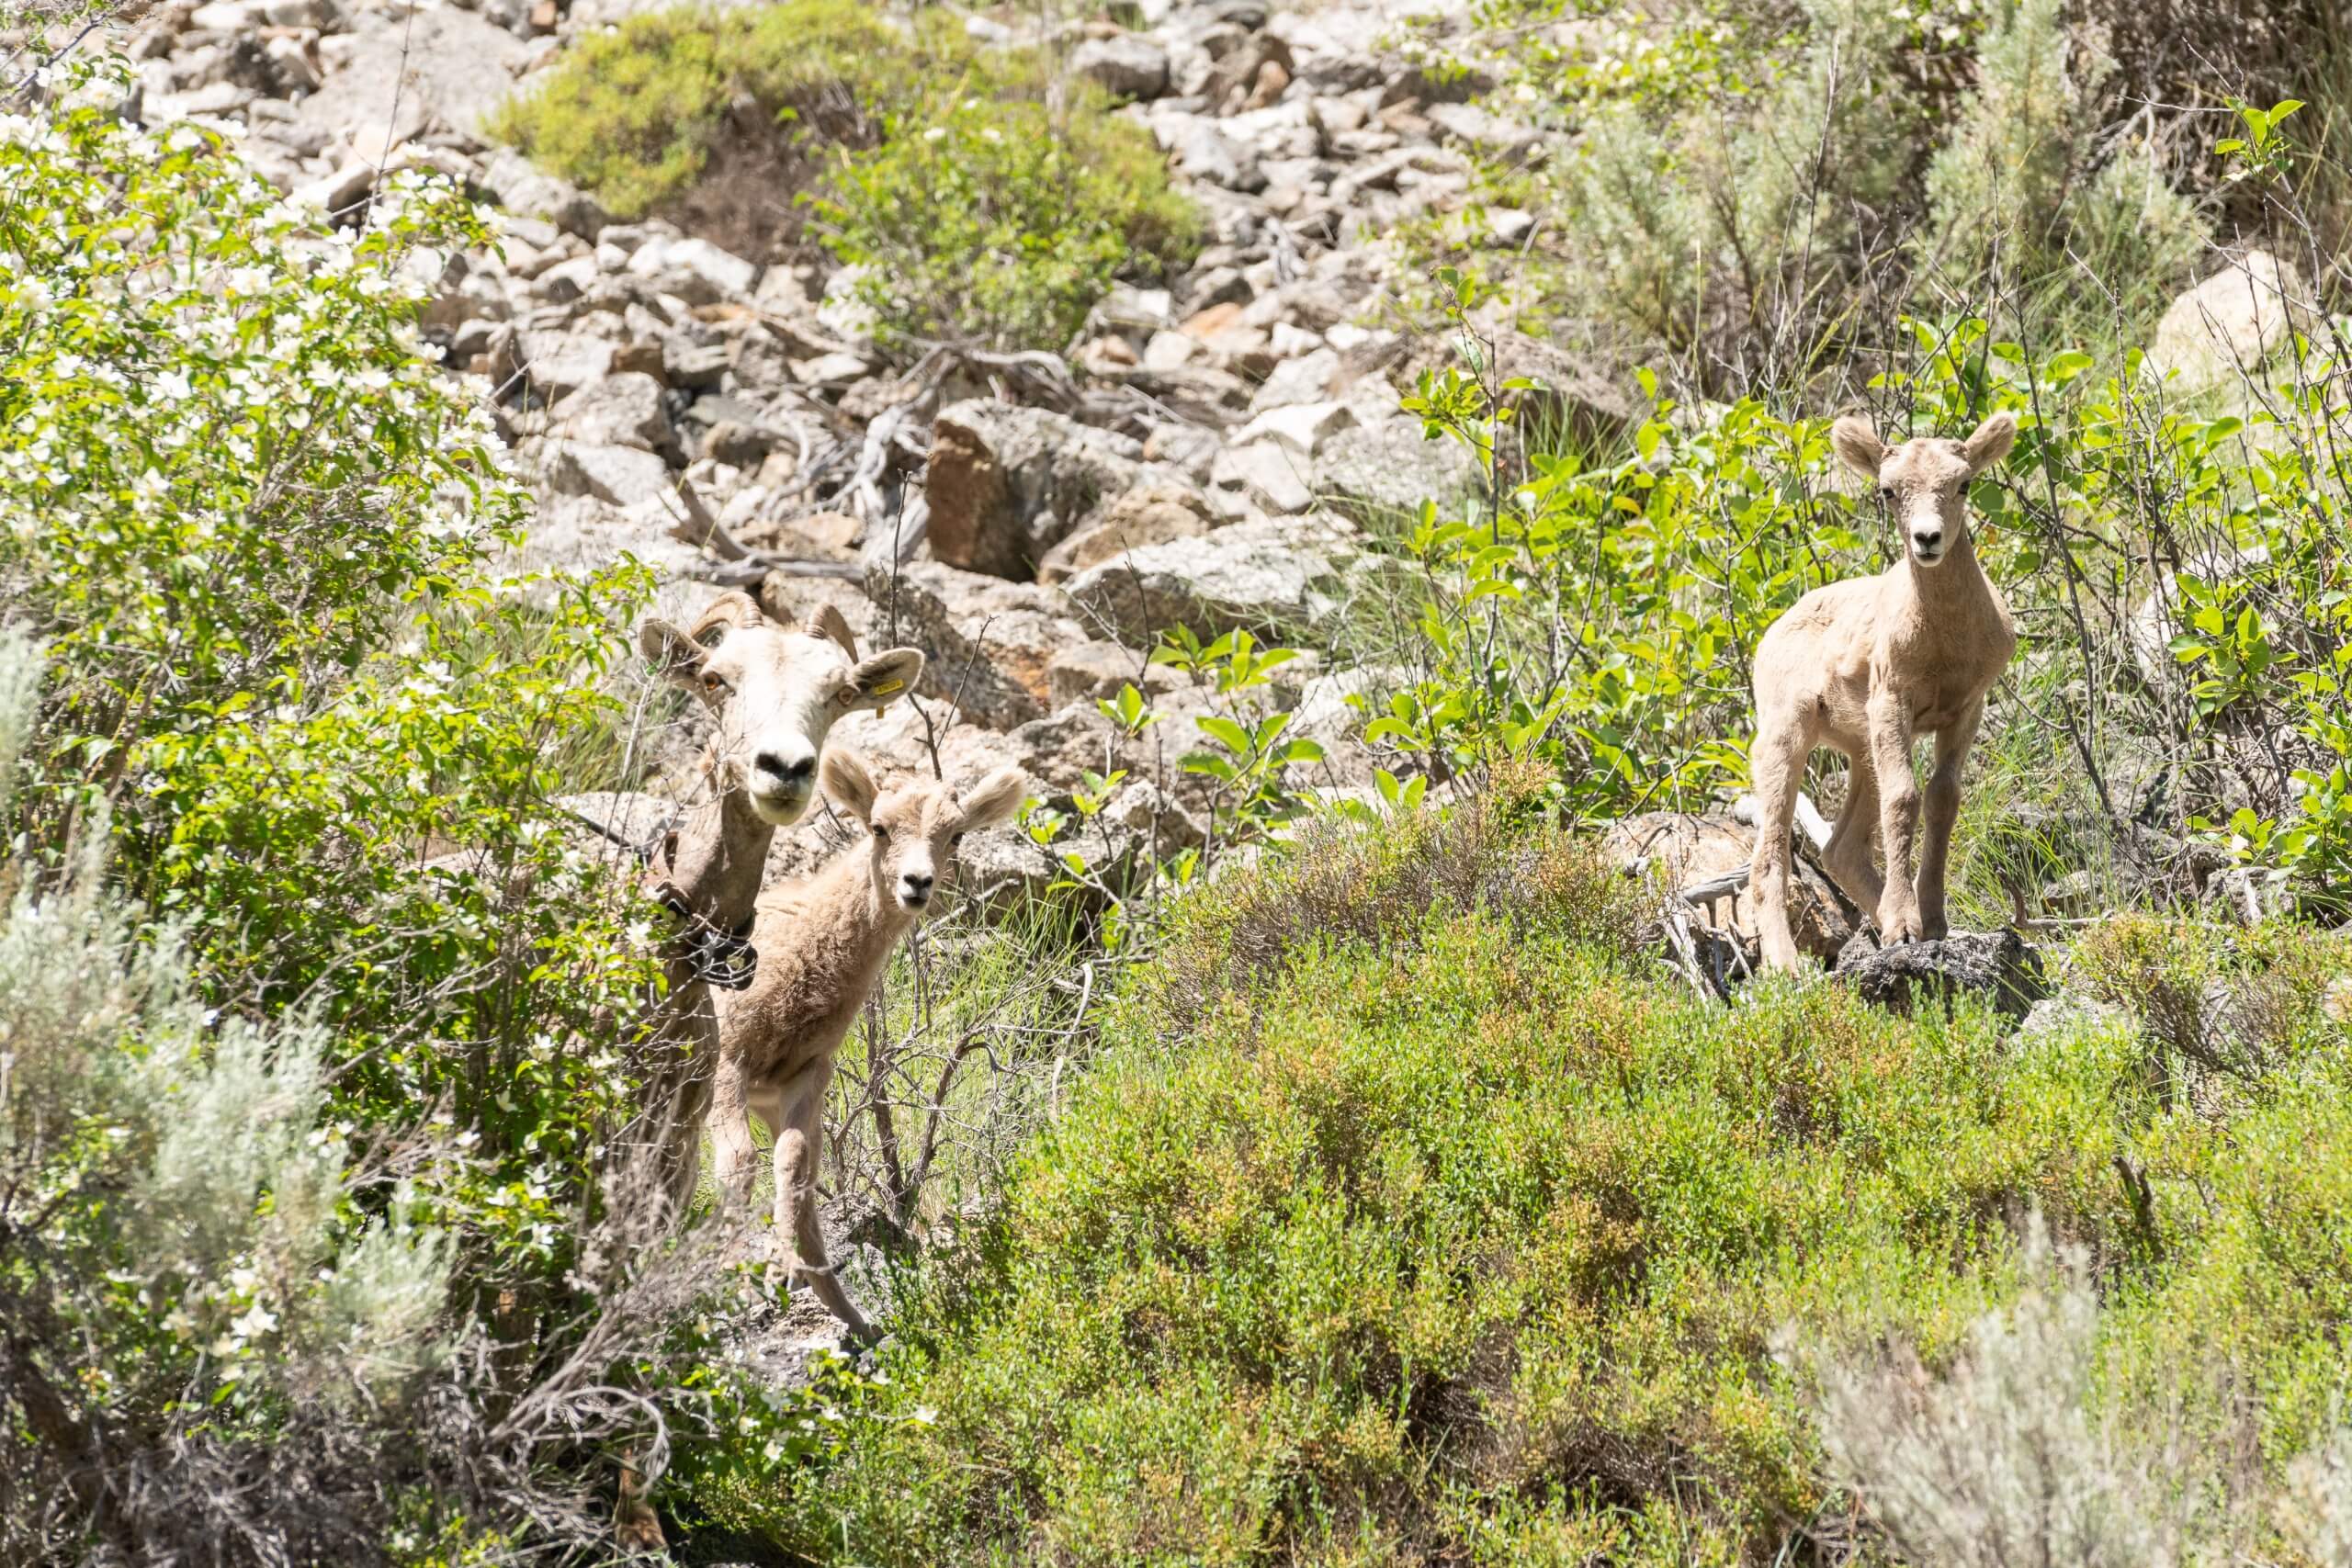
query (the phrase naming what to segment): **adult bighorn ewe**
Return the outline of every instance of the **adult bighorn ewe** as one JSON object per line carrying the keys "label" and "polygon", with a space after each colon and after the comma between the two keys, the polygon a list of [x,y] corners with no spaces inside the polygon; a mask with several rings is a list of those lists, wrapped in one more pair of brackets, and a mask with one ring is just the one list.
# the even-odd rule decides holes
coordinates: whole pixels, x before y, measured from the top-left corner
{"label": "adult bighorn ewe", "polygon": [[927,779],[907,779],[882,792],[857,754],[839,749],[824,756],[825,794],[869,830],[866,842],[844,850],[811,878],[780,885],[761,897],[752,940],[760,956],[752,986],[720,1005],[720,1055],[708,1127],[719,1181],[737,1200],[748,1200],[756,1160],[746,1113],[758,1115],[774,1133],[774,1242],[797,1280],[806,1281],[855,1339],[872,1339],[872,1327],[841,1285],[826,1258],[814,1202],[826,1094],[837,1052],[899,942],[921,918],[964,835],[1009,819],[1023,800],[1025,784],[1019,769],[1002,768],[961,792]]}
{"label": "adult bighorn ewe", "polygon": [[649,619],[639,628],[639,649],[668,679],[694,693],[714,716],[714,732],[700,762],[704,785],[677,825],[653,847],[647,873],[650,890],[679,915],[684,929],[668,961],[668,987],[651,1029],[657,1071],[649,1088],[647,1110],[661,1147],[663,1171],[674,1213],[683,1218],[694,1190],[698,1139],[718,1044],[710,985],[741,983],[729,971],[752,919],[774,833],[801,818],[813,796],[821,753],[834,721],[861,708],[878,711],[911,690],[925,663],[922,651],[901,647],[862,660],[842,613],[825,605],[797,629],[768,620],[752,597],[739,592],[723,594],[684,631],[666,620]]}
{"label": "adult bighorn ewe", "polygon": [[[1946,933],[1945,880],[1950,842],[1959,808],[1962,770],[1980,725],[1987,694],[2012,656],[2017,640],[2008,607],[1976,560],[1966,513],[1966,486],[2011,451],[2016,419],[2006,412],[1986,419],[1964,441],[1922,436],[1888,447],[1865,418],[1849,414],[1833,423],[1830,443],[1846,466],[1872,479],[1902,534],[1905,558],[1879,576],[1833,583],[1804,595],[1767,631],[1757,650],[1754,681],[1759,724],[1750,760],[1759,810],[1752,874],[1765,963],[1785,970],[1798,964],[1787,903],[1792,813],[1810,753],[1826,745],[1851,762],[1847,798],[1824,854],[1824,867],[1857,905],[1874,913],[1883,942],[1938,939]],[[1936,737],[1935,766],[1925,794],[1926,833],[1914,881],[1915,832],[1921,799],[1913,764],[1913,740],[1924,731]],[[1874,827],[1884,852],[1884,875],[1871,863]]]}

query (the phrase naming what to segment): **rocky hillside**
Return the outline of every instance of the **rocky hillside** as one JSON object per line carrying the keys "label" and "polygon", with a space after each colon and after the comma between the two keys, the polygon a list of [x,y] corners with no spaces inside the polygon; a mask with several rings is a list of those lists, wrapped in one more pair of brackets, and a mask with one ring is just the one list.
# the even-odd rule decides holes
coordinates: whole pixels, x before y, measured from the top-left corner
{"label": "rocky hillside", "polygon": [[[507,214],[504,251],[456,259],[424,327],[452,366],[494,386],[501,423],[540,500],[527,553],[532,564],[593,568],[627,551],[656,566],[681,596],[701,581],[748,588],[779,616],[837,603],[863,637],[925,648],[927,712],[904,705],[865,728],[859,743],[891,762],[966,772],[1011,760],[1060,802],[1104,756],[1110,728],[1093,704],[1132,682],[1177,716],[1204,705],[1188,678],[1145,665],[1159,632],[1179,624],[1300,641],[1366,589],[1363,527],[1474,484],[1476,462],[1398,413],[1399,392],[1428,355],[1392,307],[1401,262],[1383,239],[1399,221],[1464,203],[1473,181],[1467,152],[1530,149],[1536,135],[1463,102],[1476,82],[1426,72],[1390,38],[1400,9],[1372,0],[1277,13],[1261,0],[1155,5],[1135,31],[1093,23],[1058,40],[1069,65],[1132,103],[1206,221],[1205,246],[1165,288],[1114,289],[1069,355],[877,349],[848,270],[809,254],[741,255],[664,220],[617,223],[591,197],[486,139],[486,119],[577,38],[640,8],[617,0],[492,0],[461,9],[327,0],[221,0],[158,10],[135,38],[146,117],[200,115],[243,125],[250,155],[297,200],[358,216],[385,172],[422,166],[457,177]],[[1311,657],[1284,667],[1283,697],[1327,750],[1323,786],[1363,787],[1369,766],[1341,733],[1345,694],[1365,682],[1323,672]],[[1588,421],[1622,427],[1630,409],[1611,385],[1555,354],[1528,364]],[[1200,840],[1202,800],[1135,791],[1132,828],[1176,844]],[[1007,832],[989,869],[1001,880],[1047,874],[1044,852]],[[1484,213],[1497,243],[1514,242],[1531,220],[1499,209]],[[970,31],[991,39],[1007,29],[974,16]]]}

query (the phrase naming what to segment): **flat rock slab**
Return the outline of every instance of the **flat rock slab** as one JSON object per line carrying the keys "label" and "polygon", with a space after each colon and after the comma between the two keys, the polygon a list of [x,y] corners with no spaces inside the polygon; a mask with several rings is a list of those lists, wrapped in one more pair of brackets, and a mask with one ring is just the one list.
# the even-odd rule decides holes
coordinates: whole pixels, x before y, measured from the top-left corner
{"label": "flat rock slab", "polygon": [[2037,953],[2013,927],[1996,933],[1955,932],[1940,940],[1872,948],[1861,940],[1849,944],[1834,973],[1871,1003],[1908,1015],[1921,998],[1950,999],[1962,994],[1982,997],[2013,1023],[2022,1021],[2034,1003],[2050,994]]}

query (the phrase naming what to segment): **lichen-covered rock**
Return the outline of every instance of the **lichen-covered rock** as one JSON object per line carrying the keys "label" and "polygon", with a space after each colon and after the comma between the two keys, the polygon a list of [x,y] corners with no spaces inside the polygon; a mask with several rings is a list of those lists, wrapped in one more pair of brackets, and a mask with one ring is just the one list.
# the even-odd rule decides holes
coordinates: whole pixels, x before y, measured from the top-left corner
{"label": "lichen-covered rock", "polygon": [[2019,1021],[2048,993],[2038,953],[2013,927],[1993,933],[1954,932],[1940,940],[1872,948],[1860,940],[1849,944],[1835,973],[1871,1003],[1907,1015],[1922,998],[1948,1001],[1958,996],[1980,997],[2012,1021]]}
{"label": "lichen-covered rock", "polygon": [[1315,467],[1315,489],[1326,504],[1360,522],[1412,515],[1425,500],[1435,502],[1442,513],[1476,488],[1480,478],[1477,459],[1462,443],[1449,439],[1427,440],[1419,421],[1401,418],[1337,433],[1321,449]]}

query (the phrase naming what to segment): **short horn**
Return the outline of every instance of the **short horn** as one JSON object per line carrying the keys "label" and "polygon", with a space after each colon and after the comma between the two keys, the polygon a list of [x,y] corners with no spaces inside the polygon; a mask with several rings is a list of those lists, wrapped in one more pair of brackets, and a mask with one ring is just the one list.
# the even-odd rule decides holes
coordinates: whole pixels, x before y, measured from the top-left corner
{"label": "short horn", "polygon": [[859,657],[854,634],[844,615],[838,606],[825,602],[808,614],[802,628],[806,635],[821,639],[831,639],[842,647],[854,663]]}
{"label": "short horn", "polygon": [[712,602],[691,626],[688,634],[696,642],[711,647],[720,638],[712,635],[724,628],[745,629],[761,624],[763,616],[757,602],[741,591],[729,591]]}

